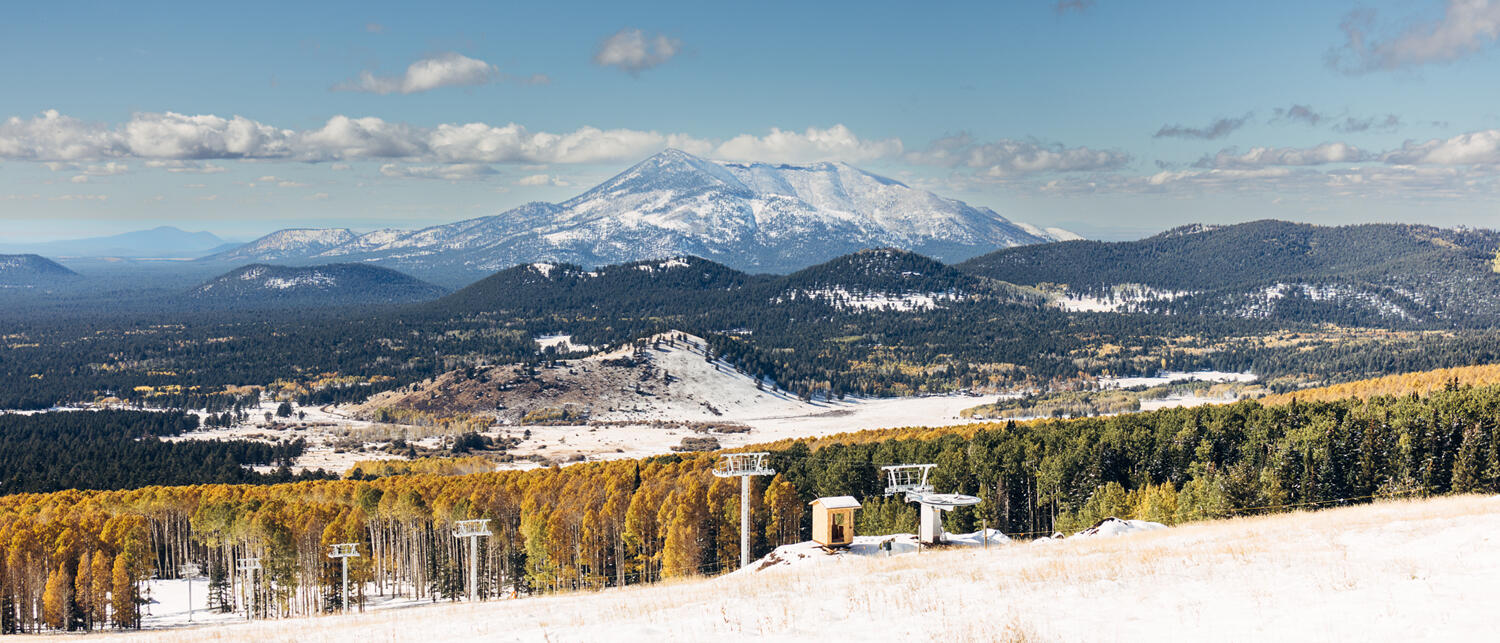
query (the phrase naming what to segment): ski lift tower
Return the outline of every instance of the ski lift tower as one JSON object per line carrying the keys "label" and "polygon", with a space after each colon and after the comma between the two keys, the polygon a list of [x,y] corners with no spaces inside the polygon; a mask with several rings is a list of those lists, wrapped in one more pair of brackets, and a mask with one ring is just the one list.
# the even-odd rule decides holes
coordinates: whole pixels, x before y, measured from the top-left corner
{"label": "ski lift tower", "polygon": [[492,532],[488,528],[489,519],[469,519],[455,522],[457,529],[452,532],[455,538],[469,538],[469,601],[478,601],[478,551],[477,546],[478,538],[491,536]]}
{"label": "ski lift tower", "polygon": [[919,503],[920,507],[920,521],[918,539],[921,544],[934,545],[943,543],[943,534],[941,512],[950,511],[958,507],[974,505],[981,502],[981,498],[960,494],[936,494],[927,479],[935,464],[915,464],[882,467],[888,476],[888,485],[885,491],[886,496],[904,492],[906,501]]}
{"label": "ski lift tower", "polygon": [[748,567],[750,559],[750,543],[749,480],[750,476],[774,475],[776,472],[764,464],[769,453],[758,452],[754,453],[736,453],[720,454],[723,459],[713,471],[713,475],[720,477],[739,477],[741,481],[741,499],[740,503],[741,523],[741,532],[740,555],[741,568]]}
{"label": "ski lift tower", "polygon": [[200,573],[200,567],[194,563],[188,562],[178,566],[179,575],[185,579],[187,584],[188,614],[188,621],[193,623],[194,611],[194,604],[192,598],[192,581],[195,576]]}
{"label": "ski lift tower", "polygon": [[349,609],[348,559],[352,557],[359,557],[358,543],[330,544],[331,550],[327,557],[341,560],[341,610],[347,613]]}

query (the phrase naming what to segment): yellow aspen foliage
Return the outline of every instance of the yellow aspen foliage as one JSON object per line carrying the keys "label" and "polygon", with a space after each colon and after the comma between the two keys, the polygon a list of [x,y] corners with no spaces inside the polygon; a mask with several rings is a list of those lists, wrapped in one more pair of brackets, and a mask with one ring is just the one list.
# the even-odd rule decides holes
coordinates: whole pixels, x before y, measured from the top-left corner
{"label": "yellow aspen foliage", "polygon": [[92,563],[91,556],[85,552],[79,556],[74,578],[73,595],[74,603],[86,629],[93,626],[92,592]]}
{"label": "yellow aspen foliage", "polygon": [[92,620],[101,626],[108,622],[109,616],[109,595],[112,579],[112,560],[104,550],[95,550],[90,565],[90,579],[91,583],[89,604],[92,611]]}
{"label": "yellow aspen foliage", "polygon": [[65,562],[49,573],[45,586],[43,600],[43,612],[44,620],[49,627],[59,630],[65,629],[67,625],[68,615],[71,609],[72,579]]}
{"label": "yellow aspen foliage", "polygon": [[138,627],[139,623],[135,580],[131,573],[132,564],[127,555],[123,553],[115,557],[111,575],[111,597],[113,620],[116,627],[121,628]]}

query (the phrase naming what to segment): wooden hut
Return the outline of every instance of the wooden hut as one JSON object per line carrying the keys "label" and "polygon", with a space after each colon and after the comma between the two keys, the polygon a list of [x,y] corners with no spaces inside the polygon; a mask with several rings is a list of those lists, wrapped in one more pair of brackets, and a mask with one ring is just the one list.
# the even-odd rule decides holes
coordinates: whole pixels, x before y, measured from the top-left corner
{"label": "wooden hut", "polygon": [[854,511],[862,506],[855,498],[848,496],[817,498],[809,504],[812,506],[812,540],[823,547],[844,547],[852,544],[854,533]]}

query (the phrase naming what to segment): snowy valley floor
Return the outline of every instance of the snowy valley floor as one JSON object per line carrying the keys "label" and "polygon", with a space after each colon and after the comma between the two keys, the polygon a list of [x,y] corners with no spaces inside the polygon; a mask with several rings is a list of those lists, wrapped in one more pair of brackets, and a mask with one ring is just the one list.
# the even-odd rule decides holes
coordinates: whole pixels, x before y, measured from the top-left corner
{"label": "snowy valley floor", "polygon": [[1110,641],[1295,640],[1481,640],[1493,635],[1494,604],[1500,585],[1500,498],[1467,496],[1218,521],[1118,536],[935,551],[884,558],[840,557],[837,564],[799,565],[725,577],[531,599],[386,610],[348,617],[327,617],[116,635],[157,640],[364,641],[515,640],[557,641],[772,640],[929,640],[954,641],[1027,640]]}

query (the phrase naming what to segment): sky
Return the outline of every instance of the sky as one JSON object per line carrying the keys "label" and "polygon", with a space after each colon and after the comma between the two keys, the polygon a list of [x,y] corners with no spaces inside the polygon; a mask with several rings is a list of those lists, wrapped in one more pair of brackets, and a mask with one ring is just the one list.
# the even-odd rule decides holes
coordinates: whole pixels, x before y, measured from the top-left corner
{"label": "sky", "polygon": [[916,4],[891,2],[309,3],[48,2],[10,5],[0,30],[0,241],[16,242],[104,235],[166,224],[243,241],[286,227],[416,228],[498,213],[529,201],[562,201],[669,146],[719,160],[801,163],[840,161],[1024,221],[1102,239],[1137,239],[1177,225],[1276,218],[1326,224],[1386,221],[1495,228],[1500,174],[1500,0],[1428,0],[1213,3],[1197,1],[1039,0]]}

